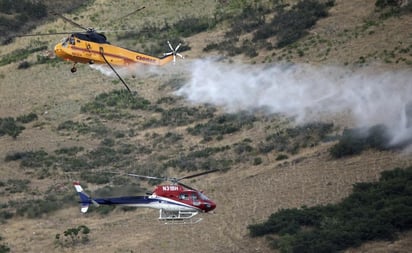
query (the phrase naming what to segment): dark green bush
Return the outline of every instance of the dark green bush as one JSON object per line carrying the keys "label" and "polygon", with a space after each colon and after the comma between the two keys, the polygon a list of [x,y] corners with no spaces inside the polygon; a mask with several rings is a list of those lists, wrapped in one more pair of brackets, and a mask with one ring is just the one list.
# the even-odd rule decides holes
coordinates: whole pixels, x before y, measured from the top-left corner
{"label": "dark green bush", "polygon": [[71,120],[67,120],[67,121],[60,123],[57,128],[58,131],[74,131],[80,134],[86,134],[90,133],[98,137],[103,137],[108,135],[109,134],[109,130],[104,124],[97,120],[95,122],[89,123],[79,122],[75,122]]}
{"label": "dark green bush", "polygon": [[376,0],[375,5],[376,6],[380,8],[383,8],[391,6],[393,7],[395,6],[399,6],[399,2],[401,1],[397,0]]}
{"label": "dark green bush", "polygon": [[87,226],[83,225],[74,228],[70,228],[64,231],[63,233],[64,239],[60,234],[56,234],[55,237],[55,244],[56,244],[62,247],[73,247],[80,243],[84,244],[88,243],[90,239],[89,238],[90,230]]}
{"label": "dark green bush", "polygon": [[280,152],[288,152],[293,154],[297,153],[300,148],[304,148],[311,147],[319,144],[319,142],[327,140],[328,136],[333,130],[333,124],[329,123],[314,122],[312,123],[308,123],[303,125],[299,125],[295,127],[291,127],[267,136],[265,142],[258,143],[258,148],[259,152],[264,153],[268,153],[274,150]]}
{"label": "dark green bush", "polygon": [[23,62],[19,63],[17,68],[20,69],[27,69],[31,67],[31,64],[27,61],[21,61]]}
{"label": "dark green bush", "polygon": [[[0,246],[0,253],[9,253],[11,250],[9,246],[5,243],[1,243]],[[4,240],[3,239],[0,235],[0,241]]]}
{"label": "dark green bush", "polygon": [[71,147],[63,148],[53,151],[56,153],[54,154],[61,155],[74,156],[80,152],[82,152],[84,149],[84,147],[80,147],[75,146]]}
{"label": "dark green bush", "polygon": [[[308,0],[304,1],[300,1],[294,6],[290,10],[282,9],[273,19],[271,23],[271,27],[273,27],[273,34],[276,34],[277,38],[277,47],[283,47],[293,43],[308,33],[306,30],[314,25],[317,21],[319,19],[327,16],[327,10],[333,1],[327,2],[330,4],[325,4],[320,2],[316,0]],[[257,33],[254,38],[256,40],[264,39],[265,37]],[[271,35],[267,30],[264,35]]]}
{"label": "dark green bush", "polygon": [[7,187],[4,189],[10,193],[18,193],[26,191],[28,189],[28,185],[30,182],[29,180],[15,179],[8,179],[6,183]]}
{"label": "dark green bush", "polygon": [[151,110],[152,108],[150,101],[136,95],[131,94],[126,90],[123,89],[119,90],[114,90],[108,93],[102,93],[97,96],[94,100],[86,104],[81,107],[81,112],[86,113],[95,114],[103,118],[112,120],[117,119],[128,116],[127,110]]}
{"label": "dark green bush", "polygon": [[25,124],[29,123],[38,119],[38,118],[37,114],[33,113],[28,113],[30,114],[20,116],[16,118],[16,121],[20,122],[24,124]]}
{"label": "dark green bush", "polygon": [[234,133],[238,131],[244,127],[251,126],[253,125],[253,122],[257,120],[255,116],[251,114],[244,112],[234,114],[224,114],[216,117],[210,120],[204,124],[197,124],[192,128],[188,128],[187,131],[192,135],[201,135],[205,137],[209,137],[218,135],[222,135]]}
{"label": "dark green bush", "polygon": [[261,157],[255,157],[253,161],[253,165],[256,165],[254,166],[261,164],[263,162]]}
{"label": "dark green bush", "polygon": [[16,138],[25,128],[17,123],[14,118],[10,117],[6,117],[8,118],[0,118],[0,136],[6,135],[6,134],[14,138]]}
{"label": "dark green bush", "polygon": [[16,209],[16,215],[25,217],[33,219],[34,218],[39,218],[46,214],[52,213],[65,207],[67,202],[64,198],[67,196],[58,196],[54,194],[53,195],[49,195],[44,198],[40,199],[27,200],[19,202],[11,202],[11,206]]}
{"label": "dark green bush", "polygon": [[215,169],[228,170],[233,162],[232,160],[228,159],[217,159],[212,156],[218,153],[222,153],[228,150],[230,150],[230,146],[223,146],[219,147],[208,147],[204,149],[197,150],[190,152],[186,155],[181,155],[174,159],[168,161],[163,167],[173,167],[178,168],[185,171],[208,170]]}
{"label": "dark green bush", "polygon": [[337,204],[324,206],[304,207],[300,209],[283,209],[271,215],[267,221],[259,224],[250,225],[248,228],[252,237],[274,234],[278,237],[271,237],[273,247],[277,248],[282,252],[339,252],[351,247],[357,247],[363,242],[375,240],[393,240],[398,232],[412,229],[412,187],[412,167],[404,169],[399,169],[383,172],[379,181],[375,183],[359,183],[355,185],[352,194]]}
{"label": "dark green bush", "polygon": [[98,173],[91,173],[88,171],[83,171],[82,173],[81,171],[80,178],[83,180],[81,181],[85,181],[89,183],[98,184],[106,184],[110,182],[113,177],[113,174],[111,173],[106,173],[102,172]]}
{"label": "dark green bush", "polygon": [[185,17],[174,24],[172,28],[174,29],[178,36],[186,37],[211,29],[215,26],[215,22],[211,19],[209,19],[205,17]]}
{"label": "dark green bush", "polygon": [[279,154],[276,158],[277,161],[288,159],[288,156],[284,154]]}
{"label": "dark green bush", "polygon": [[9,211],[5,210],[1,210],[3,211],[0,211],[0,223],[3,223],[5,220],[10,219],[13,217],[13,213]]}
{"label": "dark green bush", "polygon": [[21,61],[27,58],[30,54],[40,51],[46,50],[47,48],[47,46],[40,46],[40,47],[25,49],[18,49],[10,53],[3,56],[2,57],[0,60],[0,66],[6,65],[11,63]]}
{"label": "dark green bush", "polygon": [[371,148],[379,150],[385,150],[391,148],[389,145],[390,141],[390,137],[387,128],[383,125],[376,125],[368,129],[345,129],[337,144],[334,145],[330,150],[330,154],[335,158],[339,158],[352,155],[360,154],[363,150]]}
{"label": "dark green bush", "polygon": [[214,117],[213,116],[216,109],[209,107],[175,107],[170,109],[161,111],[161,117],[159,120],[155,119],[151,119],[143,124],[145,128],[151,127],[168,126],[181,126],[190,124],[198,120]]}
{"label": "dark green bush", "polygon": [[[226,53],[231,56],[243,53],[251,58],[257,56],[258,49],[273,49],[272,44],[267,42],[267,39],[276,36],[277,40],[276,47],[284,47],[293,43],[307,34],[307,29],[311,28],[319,19],[327,16],[327,12],[330,7],[334,5],[334,0],[325,1],[311,0],[299,1],[290,8],[284,8],[290,5],[283,4],[283,2],[275,1],[269,4],[263,5],[257,3],[251,4],[242,4],[241,11],[224,17],[229,20],[231,25],[230,29],[225,36],[225,40],[208,44],[203,51],[218,50]],[[240,35],[253,32],[253,41],[243,40],[240,47],[236,44],[238,43]],[[273,13],[275,14],[272,20],[267,23],[266,18],[268,13]]]}
{"label": "dark green bush", "polygon": [[20,163],[22,167],[38,168],[39,167],[48,167],[52,165],[55,161],[55,157],[51,156],[46,152],[42,150],[38,150],[40,151],[17,152],[12,154],[10,154],[5,157],[5,161],[7,162],[20,160],[21,163]]}

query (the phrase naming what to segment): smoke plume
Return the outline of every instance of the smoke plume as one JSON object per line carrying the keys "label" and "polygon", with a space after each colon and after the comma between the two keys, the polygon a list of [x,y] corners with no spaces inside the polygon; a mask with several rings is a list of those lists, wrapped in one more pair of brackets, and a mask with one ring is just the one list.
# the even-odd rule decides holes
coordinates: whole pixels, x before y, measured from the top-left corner
{"label": "smoke plume", "polygon": [[190,73],[189,81],[175,93],[186,98],[193,103],[204,103],[213,104],[224,108],[230,112],[245,110],[265,109],[269,113],[278,113],[295,118],[298,123],[313,120],[314,115],[327,115],[345,112],[350,113],[358,127],[368,127],[378,124],[384,124],[389,130],[391,137],[391,145],[412,140],[412,73],[407,71],[380,71],[370,68],[363,68],[356,71],[335,67],[317,67],[305,64],[287,65],[260,65],[230,64],[218,62],[211,60],[199,60],[193,62],[188,69]]}

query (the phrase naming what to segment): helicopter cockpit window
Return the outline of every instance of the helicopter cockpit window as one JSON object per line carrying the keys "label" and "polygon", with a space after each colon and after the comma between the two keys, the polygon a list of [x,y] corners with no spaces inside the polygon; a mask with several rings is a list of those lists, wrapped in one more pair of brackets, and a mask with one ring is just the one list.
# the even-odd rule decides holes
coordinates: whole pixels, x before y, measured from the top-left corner
{"label": "helicopter cockpit window", "polygon": [[67,47],[69,40],[69,38],[66,38],[62,40],[62,45],[63,47]]}
{"label": "helicopter cockpit window", "polygon": [[91,32],[89,33],[76,33],[75,36],[80,39],[82,40],[99,43],[103,43],[110,44],[107,40],[105,35],[98,33]]}
{"label": "helicopter cockpit window", "polygon": [[70,35],[69,42],[71,45],[75,45],[75,39],[73,35],[71,37]]}
{"label": "helicopter cockpit window", "polygon": [[194,193],[192,193],[191,196],[192,200],[194,200],[194,201],[198,199],[198,196]]}
{"label": "helicopter cockpit window", "polygon": [[179,198],[182,200],[188,200],[189,198],[188,194],[185,194],[183,193],[179,195]]}
{"label": "helicopter cockpit window", "polygon": [[205,196],[205,195],[200,192],[199,191],[199,195],[202,200],[209,200],[209,198]]}

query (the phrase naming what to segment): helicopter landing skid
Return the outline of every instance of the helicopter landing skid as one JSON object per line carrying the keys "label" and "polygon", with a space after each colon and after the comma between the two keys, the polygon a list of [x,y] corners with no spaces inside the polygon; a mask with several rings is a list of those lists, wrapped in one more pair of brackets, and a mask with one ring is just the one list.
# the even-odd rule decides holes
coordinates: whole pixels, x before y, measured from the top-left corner
{"label": "helicopter landing skid", "polygon": [[194,219],[193,217],[197,215],[199,213],[196,211],[165,211],[161,209],[159,211],[159,220],[161,221],[165,221],[165,224],[194,224],[199,222],[203,219],[202,218],[198,218]]}

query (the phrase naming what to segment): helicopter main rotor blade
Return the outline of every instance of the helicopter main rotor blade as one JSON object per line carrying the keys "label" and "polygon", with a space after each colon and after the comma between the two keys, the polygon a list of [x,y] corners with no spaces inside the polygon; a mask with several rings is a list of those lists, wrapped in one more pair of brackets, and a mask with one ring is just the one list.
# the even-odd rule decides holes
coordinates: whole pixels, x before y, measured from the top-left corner
{"label": "helicopter main rotor blade", "polygon": [[119,79],[124,85],[129,92],[130,93],[132,93],[127,84],[126,83],[114,68],[105,57],[103,47],[100,47],[100,53],[102,56],[107,65],[108,65],[117,76]]}
{"label": "helicopter main rotor blade", "polygon": [[144,6],[141,7],[134,11],[128,14],[121,17],[120,19],[123,19],[132,15],[144,9],[146,7]]}
{"label": "helicopter main rotor blade", "polygon": [[61,14],[53,12],[52,14],[53,14],[60,17],[61,18],[67,22],[69,22],[69,23],[82,29],[87,31],[88,29],[70,19],[66,17]]}
{"label": "helicopter main rotor blade", "polygon": [[180,182],[177,182],[177,184],[191,190],[198,191],[198,190],[194,188]]}
{"label": "helicopter main rotor blade", "polygon": [[54,33],[45,33],[31,34],[17,35],[14,37],[24,37],[39,36],[43,36],[60,35],[66,35],[76,33],[78,32],[56,32]]}
{"label": "helicopter main rotor blade", "polygon": [[156,177],[150,176],[141,175],[130,173],[126,173],[126,175],[136,177],[144,178],[148,179],[161,180],[165,180],[165,178]]}
{"label": "helicopter main rotor blade", "polygon": [[207,174],[212,173],[219,171],[219,169],[213,169],[215,170],[211,170],[195,174],[187,176],[177,179],[177,181],[184,180],[182,179],[187,179],[196,177]]}

